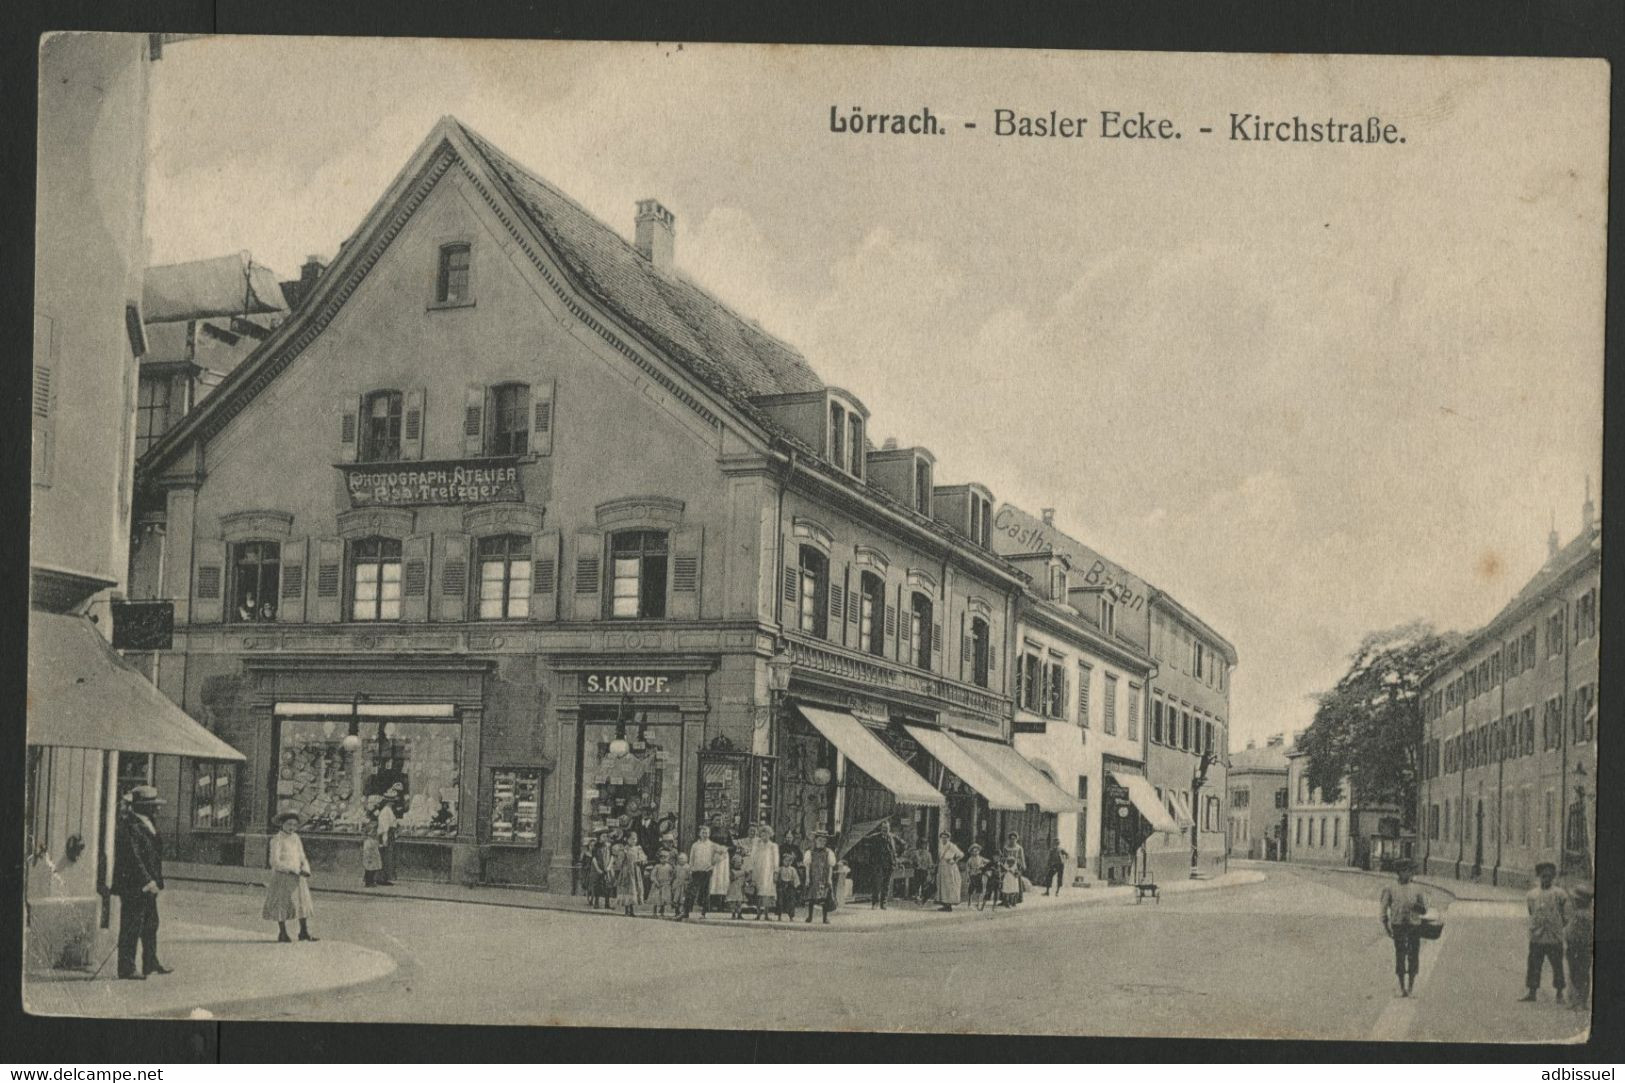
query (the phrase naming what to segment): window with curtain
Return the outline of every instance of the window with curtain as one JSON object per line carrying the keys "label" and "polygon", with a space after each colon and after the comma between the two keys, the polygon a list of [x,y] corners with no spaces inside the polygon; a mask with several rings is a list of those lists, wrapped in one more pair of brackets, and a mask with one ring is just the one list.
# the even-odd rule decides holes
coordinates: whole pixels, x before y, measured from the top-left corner
{"label": "window with curtain", "polygon": [[480,619],[507,619],[528,617],[531,591],[532,559],[532,546],[530,537],[519,535],[499,535],[479,539],[477,548],[479,568],[479,591],[478,610]]}
{"label": "window with curtain", "polygon": [[531,410],[530,387],[522,383],[506,383],[491,389],[491,419],[487,429],[487,453],[494,456],[523,455],[528,449]]}
{"label": "window with curtain", "polygon": [[441,246],[439,254],[436,289],[436,302],[442,304],[456,304],[466,302],[471,298],[470,281],[471,246],[466,243],[454,243]]}
{"label": "window with curtain", "polygon": [[800,580],[798,625],[801,631],[822,638],[828,638],[829,578],[828,559],[822,551],[812,546],[802,545],[799,550],[798,561]]}
{"label": "window with curtain", "polygon": [[280,578],[280,544],[268,541],[246,541],[232,544],[230,597],[231,603],[226,616],[229,621],[242,622],[272,621],[276,619]]}
{"label": "window with curtain", "polygon": [[397,538],[369,537],[350,543],[351,619],[357,621],[376,621],[399,620],[401,611],[401,543]]}
{"label": "window with curtain", "polygon": [[864,650],[876,656],[885,654],[884,617],[884,582],[878,575],[866,571],[861,574],[860,597],[859,641]]}
{"label": "window with curtain", "polygon": [[612,580],[611,617],[618,619],[656,619],[666,617],[668,541],[665,531],[624,531],[614,535],[611,544]]}
{"label": "window with curtain", "polygon": [[401,459],[402,408],[403,400],[401,392],[393,390],[378,390],[367,395],[363,405],[362,436],[359,457],[363,462],[391,462]]}

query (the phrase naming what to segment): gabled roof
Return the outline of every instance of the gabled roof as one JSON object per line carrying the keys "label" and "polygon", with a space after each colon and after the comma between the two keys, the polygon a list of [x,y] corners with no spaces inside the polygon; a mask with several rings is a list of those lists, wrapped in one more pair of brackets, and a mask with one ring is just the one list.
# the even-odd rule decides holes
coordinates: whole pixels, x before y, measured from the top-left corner
{"label": "gabled roof", "polygon": [[285,312],[288,306],[276,277],[267,267],[254,263],[244,252],[214,258],[150,267],[144,273],[142,317],[147,324],[200,318]]}
{"label": "gabled roof", "polygon": [[1230,754],[1230,770],[1233,774],[1240,771],[1273,771],[1286,772],[1289,767],[1288,751],[1282,744],[1250,747]]}
{"label": "gabled roof", "polygon": [[736,313],[677,272],[661,272],[620,235],[545,180],[521,166],[461,122],[454,122],[496,176],[506,184],[509,194],[568,267],[577,285],[702,381],[754,417],[758,416],[748,400],[753,396],[820,391],[826,386],[799,352]]}

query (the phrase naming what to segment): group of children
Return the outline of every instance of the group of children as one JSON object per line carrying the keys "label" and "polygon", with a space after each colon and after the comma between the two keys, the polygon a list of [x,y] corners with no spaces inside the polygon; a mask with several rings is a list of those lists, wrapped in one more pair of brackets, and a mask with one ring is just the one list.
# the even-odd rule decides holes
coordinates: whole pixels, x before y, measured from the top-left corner
{"label": "group of children", "polygon": [[985,857],[980,844],[972,844],[967,851],[965,867],[969,875],[968,899],[980,911],[991,901],[995,907],[1016,907],[1023,897],[1023,885],[1017,857],[1013,854],[1004,855],[996,860]]}
{"label": "group of children", "polygon": [[605,832],[587,843],[580,858],[592,908],[619,908],[626,916],[636,916],[639,906],[648,904],[654,917],[685,919],[697,904],[704,915],[717,904],[739,921],[748,905],[756,909],[756,920],[792,918],[802,899],[805,872],[797,865],[799,851],[790,847],[781,852],[770,876],[748,864],[746,851],[715,843],[709,847],[712,862],[709,877],[667,836],[652,862],[636,838]]}

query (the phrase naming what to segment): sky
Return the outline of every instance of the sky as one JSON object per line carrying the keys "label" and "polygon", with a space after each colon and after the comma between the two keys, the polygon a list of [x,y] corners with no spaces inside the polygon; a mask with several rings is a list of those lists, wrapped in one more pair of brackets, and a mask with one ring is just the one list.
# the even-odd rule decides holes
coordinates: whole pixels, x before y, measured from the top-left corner
{"label": "sky", "polygon": [[[1303,728],[1364,634],[1419,619],[1466,631],[1489,619],[1543,562],[1552,520],[1565,541],[1578,530],[1587,477],[1596,500],[1601,459],[1607,69],[1601,62],[1446,58],[1364,58],[216,37],[171,45],[154,69],[147,228],[153,264],[245,251],[289,279],[309,254],[329,260],[442,115],[455,115],[630,238],[635,199],[654,196],[675,213],[677,267],[804,353],[825,381],[853,392],[872,410],[870,436],[933,449],[939,485],[974,480],[1030,511],[1054,507],[1057,525],[1176,597],[1235,644],[1231,745]],[[1393,122],[1403,145],[1243,143],[1230,139],[1230,114]],[[831,133],[829,110],[930,111],[948,131],[936,137]],[[993,134],[994,109],[1089,118],[1083,139],[1023,139]],[[1100,139],[1101,110],[1170,118],[1180,140]]]}

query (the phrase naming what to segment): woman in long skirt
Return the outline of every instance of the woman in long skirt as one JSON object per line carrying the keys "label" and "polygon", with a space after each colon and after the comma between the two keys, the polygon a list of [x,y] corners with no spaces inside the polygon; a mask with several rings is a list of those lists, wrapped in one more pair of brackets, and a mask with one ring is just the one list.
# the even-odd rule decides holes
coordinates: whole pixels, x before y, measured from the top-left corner
{"label": "woman in long skirt", "polygon": [[960,900],[962,885],[961,871],[959,865],[964,856],[963,852],[954,844],[949,833],[945,831],[939,835],[939,846],[937,858],[937,894],[938,910],[949,912]]}
{"label": "woman in long skirt", "polygon": [[297,831],[299,815],[288,811],[278,816],[275,821],[279,829],[270,842],[269,850],[271,877],[262,911],[263,919],[278,922],[279,930],[278,942],[291,942],[287,928],[287,921],[297,920],[299,924],[298,940],[312,942],[319,940],[309,932],[308,921],[314,910],[309,885],[311,869]]}

